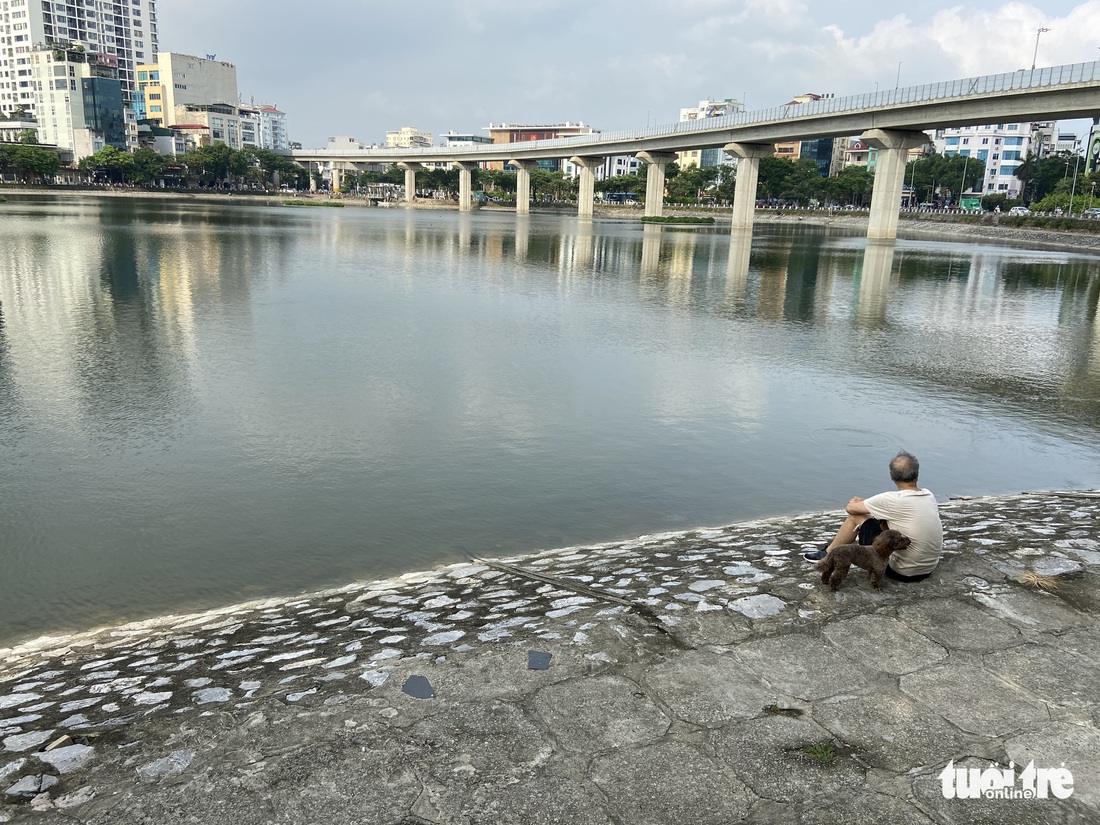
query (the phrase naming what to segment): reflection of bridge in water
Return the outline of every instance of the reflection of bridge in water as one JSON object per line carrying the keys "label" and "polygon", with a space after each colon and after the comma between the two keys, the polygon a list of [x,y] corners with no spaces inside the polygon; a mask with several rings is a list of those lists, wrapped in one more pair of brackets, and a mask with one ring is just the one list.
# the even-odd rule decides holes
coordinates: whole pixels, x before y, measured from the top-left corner
{"label": "reflection of bridge in water", "polygon": [[1012,72],[876,92],[632,130],[517,143],[448,148],[333,150],[295,150],[291,156],[300,163],[331,168],[338,189],[341,171],[378,163],[395,163],[405,170],[406,201],[415,200],[415,173],[425,163],[449,163],[459,168],[459,209],[472,210],[472,171],[484,162],[503,162],[517,168],[517,213],[527,214],[530,202],[530,172],[540,159],[568,159],[579,168],[578,212],[581,217],[592,217],[595,171],[608,156],[633,154],[647,163],[646,216],[661,215],[666,167],[678,151],[720,147],[739,158],[732,218],[733,229],[752,229],[760,158],[773,154],[775,143],[856,135],[879,150],[867,237],[883,239],[895,238],[908,149],[928,143],[925,130],[976,124],[1092,117],[1100,111],[1100,61]]}

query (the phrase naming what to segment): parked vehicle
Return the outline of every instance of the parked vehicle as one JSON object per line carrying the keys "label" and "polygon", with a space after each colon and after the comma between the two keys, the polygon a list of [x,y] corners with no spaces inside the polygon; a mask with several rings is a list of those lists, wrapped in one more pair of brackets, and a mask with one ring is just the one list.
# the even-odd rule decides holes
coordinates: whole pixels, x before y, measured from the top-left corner
{"label": "parked vehicle", "polygon": [[1100,207],[1092,207],[1084,210],[1081,214],[1082,217],[1089,218],[1100,218]]}
{"label": "parked vehicle", "polygon": [[1011,215],[1030,215],[1031,213],[1030,209],[1026,207],[1022,206],[1014,206],[1010,208],[1009,213]]}

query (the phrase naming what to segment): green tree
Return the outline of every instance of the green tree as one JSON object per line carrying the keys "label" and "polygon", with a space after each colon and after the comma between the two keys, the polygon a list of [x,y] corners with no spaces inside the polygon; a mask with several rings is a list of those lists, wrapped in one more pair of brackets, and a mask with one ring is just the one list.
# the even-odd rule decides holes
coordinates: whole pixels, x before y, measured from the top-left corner
{"label": "green tree", "polygon": [[872,191],[874,176],[867,167],[854,165],[843,168],[839,175],[832,179],[836,198],[846,204],[850,204],[862,207]]}
{"label": "green tree", "polygon": [[148,184],[162,177],[170,162],[168,157],[159,154],[149,147],[142,147],[132,154],[131,167],[128,173],[129,180],[138,184]]}
{"label": "green tree", "polygon": [[57,175],[60,170],[60,163],[57,153],[53,150],[22,144],[17,144],[11,147],[10,165],[23,173],[29,178],[42,182]]}
{"label": "green tree", "polygon": [[701,168],[693,164],[677,171],[670,181],[666,177],[666,189],[668,197],[671,202],[688,203],[697,203],[703,192],[711,188],[717,179],[719,173],[717,167]]}
{"label": "green tree", "polygon": [[96,173],[105,177],[113,183],[123,183],[134,168],[134,156],[113,146],[107,146],[92,155],[82,158],[77,167],[83,172],[90,175]]}
{"label": "green tree", "polygon": [[38,137],[36,129],[27,129],[19,131],[17,138],[19,143],[27,145],[38,145]]}
{"label": "green tree", "polygon": [[184,155],[182,159],[190,175],[196,176],[202,186],[210,187],[222,184],[230,174],[230,161],[235,152],[224,143],[218,142],[207,146],[203,146]]}
{"label": "green tree", "polygon": [[789,159],[770,156],[760,158],[758,177],[758,188],[757,193],[760,198],[769,199],[778,198],[786,187],[786,180],[793,173],[794,163]]}

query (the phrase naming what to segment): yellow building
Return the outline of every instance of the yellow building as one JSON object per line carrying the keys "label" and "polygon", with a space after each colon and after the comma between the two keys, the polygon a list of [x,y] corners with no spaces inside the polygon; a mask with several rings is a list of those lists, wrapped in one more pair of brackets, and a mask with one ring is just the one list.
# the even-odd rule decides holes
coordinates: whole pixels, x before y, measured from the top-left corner
{"label": "yellow building", "polygon": [[239,102],[235,64],[217,60],[210,57],[204,58],[178,53],[160,52],[157,63],[137,65],[137,80],[139,93],[135,102],[139,118],[154,121],[162,127],[170,127],[178,106],[190,104],[226,104],[236,106]]}
{"label": "yellow building", "polygon": [[432,134],[420,130],[413,127],[406,126],[397,131],[387,131],[386,136],[386,144],[388,148],[432,148]]}

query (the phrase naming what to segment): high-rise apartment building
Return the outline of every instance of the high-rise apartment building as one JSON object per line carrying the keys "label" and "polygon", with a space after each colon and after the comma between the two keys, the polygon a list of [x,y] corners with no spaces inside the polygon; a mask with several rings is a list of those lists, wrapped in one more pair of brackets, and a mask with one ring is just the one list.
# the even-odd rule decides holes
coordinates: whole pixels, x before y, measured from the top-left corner
{"label": "high-rise apartment building", "polygon": [[31,51],[31,66],[35,92],[36,125],[38,141],[71,151],[75,162],[108,146],[125,151],[131,147],[127,134],[127,121],[121,85],[112,58],[103,63],[98,56],[81,49],[41,46]]}
{"label": "high-rise apartment building", "polygon": [[236,106],[239,102],[235,64],[208,57],[204,58],[180,53],[162,52],[156,62],[141,63],[137,68],[137,84],[141,93],[135,104],[139,118],[153,121],[160,126],[171,126],[177,106],[220,104]]}
{"label": "high-rise apartment building", "polygon": [[1,0],[3,20],[0,27],[0,113],[9,114],[20,109],[32,114],[35,107],[35,90],[32,77],[31,53],[36,45],[79,45],[103,62],[109,57],[115,59],[124,103],[129,103],[137,91],[136,65],[156,59],[158,50],[156,0]]}

